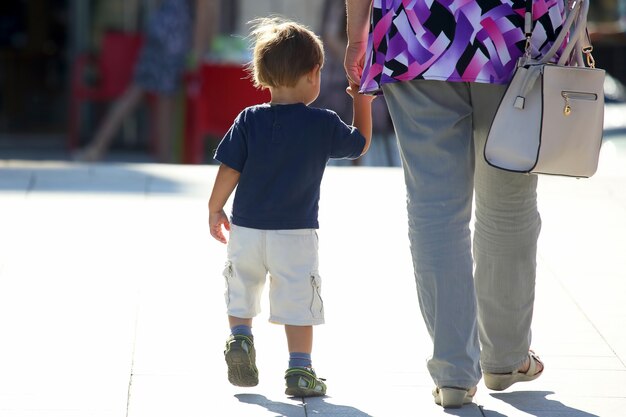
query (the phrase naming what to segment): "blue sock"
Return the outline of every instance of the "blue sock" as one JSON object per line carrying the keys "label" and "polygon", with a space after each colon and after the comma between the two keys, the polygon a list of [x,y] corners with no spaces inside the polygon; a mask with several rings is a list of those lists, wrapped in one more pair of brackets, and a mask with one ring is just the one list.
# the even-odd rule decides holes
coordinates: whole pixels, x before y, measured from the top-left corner
{"label": "blue sock", "polygon": [[232,335],[243,335],[248,337],[252,337],[251,326],[243,325],[238,325],[233,327],[232,326],[231,331]]}
{"label": "blue sock", "polygon": [[299,352],[290,352],[289,359],[289,368],[298,367],[311,367],[312,363],[311,358],[311,354],[307,353]]}

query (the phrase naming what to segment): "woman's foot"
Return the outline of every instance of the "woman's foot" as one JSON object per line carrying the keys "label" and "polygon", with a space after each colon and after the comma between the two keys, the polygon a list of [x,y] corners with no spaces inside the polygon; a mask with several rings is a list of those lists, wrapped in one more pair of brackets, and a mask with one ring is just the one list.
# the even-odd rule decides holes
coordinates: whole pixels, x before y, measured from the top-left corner
{"label": "woman's foot", "polygon": [[436,404],[446,408],[459,408],[466,404],[472,403],[475,394],[477,390],[477,387],[473,387],[468,389],[455,387],[436,387],[432,392]]}
{"label": "woman's foot", "polygon": [[532,349],[526,359],[522,365],[518,370],[518,372],[525,374],[529,373],[530,368],[533,363],[533,356],[534,358],[534,363],[536,367],[535,372],[530,374],[538,374],[542,372],[544,368],[543,362],[541,362],[538,356]]}
{"label": "woman's foot", "polygon": [[529,351],[527,358],[519,369],[514,372],[505,374],[489,373],[484,373],[484,381],[487,388],[497,391],[505,390],[515,383],[520,382],[527,382],[538,378],[542,373],[544,369],[544,364],[533,351]]}

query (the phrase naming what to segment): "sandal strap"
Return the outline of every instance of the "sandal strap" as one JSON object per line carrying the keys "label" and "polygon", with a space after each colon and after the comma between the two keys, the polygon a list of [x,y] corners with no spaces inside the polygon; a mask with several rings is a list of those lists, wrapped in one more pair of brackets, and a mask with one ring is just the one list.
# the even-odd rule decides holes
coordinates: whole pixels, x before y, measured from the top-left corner
{"label": "sandal strap", "polygon": [[543,365],[543,363],[540,359],[539,356],[532,351],[529,351],[528,355],[529,359],[529,367],[527,371],[526,370],[525,375],[530,376],[537,374],[538,365],[537,367],[538,363]]}

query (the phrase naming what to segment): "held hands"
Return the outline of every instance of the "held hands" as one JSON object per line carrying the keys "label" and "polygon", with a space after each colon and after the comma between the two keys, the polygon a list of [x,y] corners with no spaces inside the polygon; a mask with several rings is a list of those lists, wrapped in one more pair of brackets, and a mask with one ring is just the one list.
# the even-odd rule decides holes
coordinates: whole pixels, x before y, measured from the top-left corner
{"label": "held hands", "polygon": [[346,89],[346,93],[352,97],[355,101],[362,101],[366,102],[368,101],[370,102],[374,100],[376,96],[361,94],[359,92],[359,88],[360,88],[359,84],[355,83],[354,83],[349,80],[349,84],[347,88]]}
{"label": "held hands", "polygon": [[218,211],[220,212],[210,212],[209,217],[209,224],[211,236],[220,242],[226,244],[227,240],[223,232],[222,225],[226,231],[230,231],[230,223],[227,216],[223,210]]}
{"label": "held hands", "polygon": [[358,90],[359,90],[359,86],[360,85],[349,82],[349,84],[347,88],[346,89],[346,93],[352,97],[353,99],[357,97],[359,93]]}

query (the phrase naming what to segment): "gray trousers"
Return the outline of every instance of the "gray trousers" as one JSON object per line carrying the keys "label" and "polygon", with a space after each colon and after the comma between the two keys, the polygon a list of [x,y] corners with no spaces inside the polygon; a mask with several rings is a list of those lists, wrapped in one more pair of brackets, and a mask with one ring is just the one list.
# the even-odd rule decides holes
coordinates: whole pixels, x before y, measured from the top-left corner
{"label": "gray trousers", "polygon": [[[489,127],[505,88],[498,85],[418,80],[384,85],[383,90],[397,135],[406,183],[410,242],[420,308],[433,344],[433,353],[428,362],[428,369],[437,387],[474,387],[481,378],[481,372],[506,373],[518,368],[527,357],[530,344],[535,282],[537,241],[541,225],[536,196],[537,177],[507,172],[491,167],[484,161],[483,150]],[[473,200],[475,204],[475,219],[473,245],[470,228]]]}

